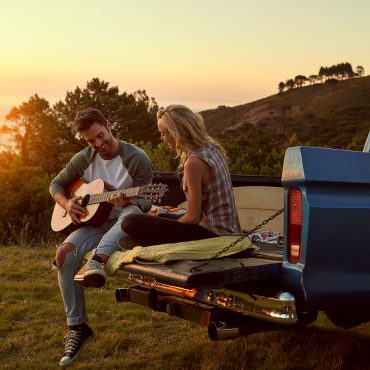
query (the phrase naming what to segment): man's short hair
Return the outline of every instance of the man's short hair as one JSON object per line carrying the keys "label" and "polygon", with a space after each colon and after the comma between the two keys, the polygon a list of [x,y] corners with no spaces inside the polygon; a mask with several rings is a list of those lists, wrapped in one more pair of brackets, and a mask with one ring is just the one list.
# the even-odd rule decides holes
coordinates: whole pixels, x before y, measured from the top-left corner
{"label": "man's short hair", "polygon": [[85,130],[90,128],[94,123],[97,123],[103,126],[107,126],[107,120],[104,116],[98,109],[92,108],[87,108],[87,109],[79,111],[76,116],[74,120],[74,128],[79,132],[81,132]]}

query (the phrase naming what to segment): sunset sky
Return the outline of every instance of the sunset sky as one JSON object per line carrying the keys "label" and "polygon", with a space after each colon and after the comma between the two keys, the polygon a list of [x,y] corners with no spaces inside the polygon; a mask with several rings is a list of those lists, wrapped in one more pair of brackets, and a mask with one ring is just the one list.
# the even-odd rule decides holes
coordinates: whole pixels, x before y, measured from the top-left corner
{"label": "sunset sky", "polygon": [[317,74],[320,67],[345,62],[363,66],[367,75],[370,68],[370,21],[370,0],[232,0],[90,0],[2,0],[0,12],[0,125],[12,106],[17,106],[36,93],[52,104],[65,98],[65,94],[79,86],[83,88],[92,78],[97,77],[126,92],[144,89],[162,106],[172,103],[183,103],[197,111],[216,107],[221,104],[233,106],[249,102],[277,93],[278,83],[301,74],[306,75]]}

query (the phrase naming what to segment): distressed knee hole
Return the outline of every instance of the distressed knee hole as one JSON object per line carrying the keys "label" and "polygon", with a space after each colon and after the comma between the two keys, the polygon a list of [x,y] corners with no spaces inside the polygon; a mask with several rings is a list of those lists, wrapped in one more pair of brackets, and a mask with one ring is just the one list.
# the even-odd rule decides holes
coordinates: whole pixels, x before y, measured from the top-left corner
{"label": "distressed knee hole", "polygon": [[63,268],[64,263],[67,255],[75,249],[74,245],[70,243],[64,243],[57,248],[55,260],[56,262],[56,264],[60,269]]}

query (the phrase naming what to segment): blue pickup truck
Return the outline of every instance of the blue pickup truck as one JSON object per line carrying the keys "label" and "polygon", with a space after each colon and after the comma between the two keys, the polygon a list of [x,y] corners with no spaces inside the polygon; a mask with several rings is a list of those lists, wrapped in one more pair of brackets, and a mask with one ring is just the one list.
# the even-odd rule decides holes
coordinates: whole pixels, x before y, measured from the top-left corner
{"label": "blue pickup truck", "polygon": [[[242,225],[246,231],[275,214],[272,222],[265,222],[262,228],[280,233],[282,237],[275,243],[256,242],[257,247],[231,256],[212,259],[200,266],[199,261],[185,260],[164,264],[144,264],[137,262],[127,264],[120,268],[128,277],[131,286],[116,289],[116,299],[120,302],[133,302],[207,327],[211,340],[231,339],[237,336],[289,327],[294,328],[304,326],[316,320],[318,312],[325,312],[331,321],[340,327],[349,328],[370,320],[370,153],[311,147],[291,147],[286,152],[283,168],[282,177],[246,176],[232,176],[238,210]],[[165,202],[176,205],[184,201],[176,175],[158,173],[155,180],[169,184],[170,191]],[[276,213],[281,206],[283,213]]]}

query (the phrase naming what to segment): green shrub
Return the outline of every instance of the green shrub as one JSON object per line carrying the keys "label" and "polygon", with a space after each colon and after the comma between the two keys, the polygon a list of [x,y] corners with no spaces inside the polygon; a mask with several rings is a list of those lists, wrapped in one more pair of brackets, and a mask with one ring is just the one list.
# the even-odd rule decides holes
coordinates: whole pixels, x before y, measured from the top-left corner
{"label": "green shrub", "polygon": [[41,167],[32,167],[23,165],[21,161],[18,157],[14,157],[10,166],[6,168],[0,167],[0,201],[2,205],[0,212],[0,229],[2,237],[0,241],[3,244],[15,243],[20,244],[28,243],[32,241],[44,239],[45,240],[54,235],[50,228],[50,219],[54,203],[49,193],[48,189],[51,178]]}

